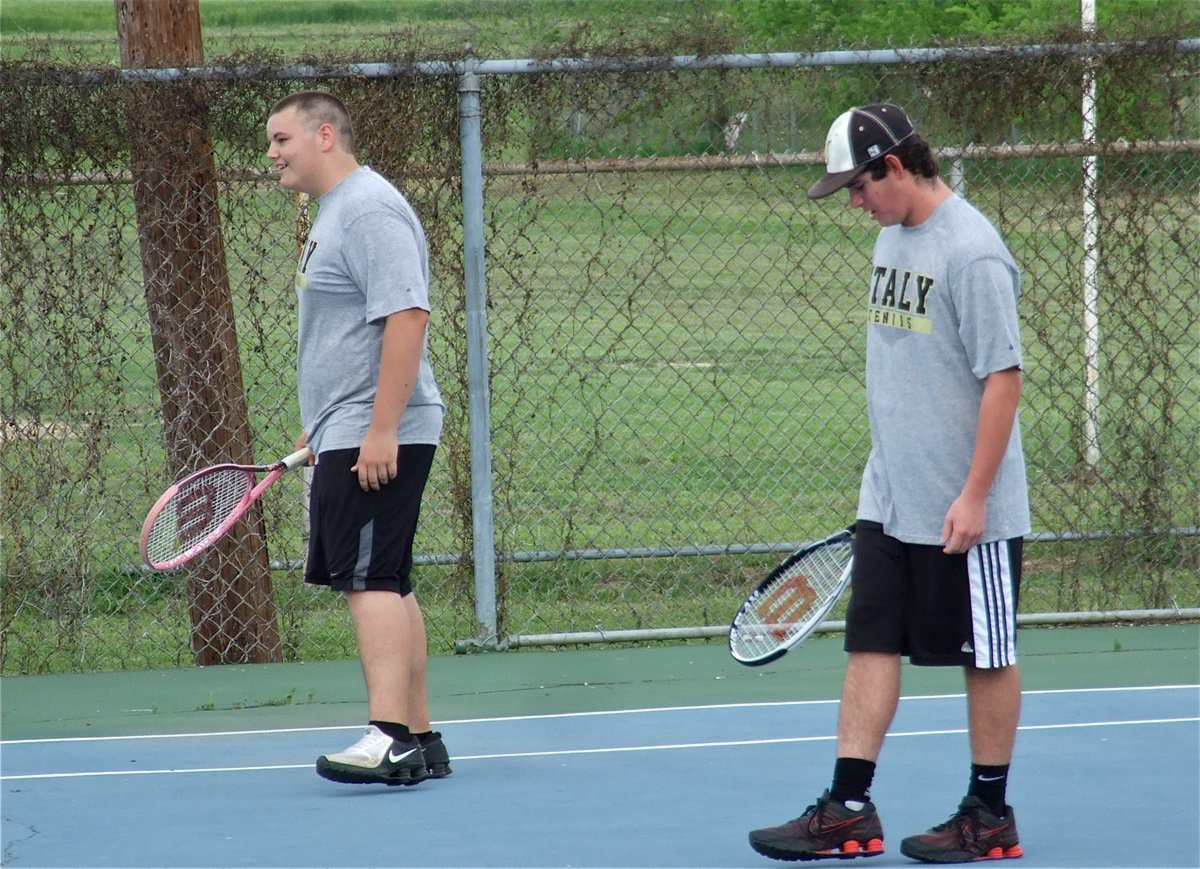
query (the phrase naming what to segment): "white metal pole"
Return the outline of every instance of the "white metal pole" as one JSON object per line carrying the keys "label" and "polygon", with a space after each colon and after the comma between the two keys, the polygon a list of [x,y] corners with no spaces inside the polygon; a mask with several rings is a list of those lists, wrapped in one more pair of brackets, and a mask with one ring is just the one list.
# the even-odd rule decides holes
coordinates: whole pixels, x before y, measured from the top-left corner
{"label": "white metal pole", "polygon": [[[1083,219],[1083,304],[1085,379],[1084,460],[1088,470],[1098,470],[1100,458],[1099,437],[1099,321],[1098,310],[1099,222],[1097,202],[1098,155],[1087,153],[1083,159],[1082,215]],[[1082,93],[1082,138],[1085,148],[1094,145],[1096,137],[1096,79],[1094,54],[1085,57]],[[1082,29],[1089,35],[1095,33],[1096,19],[1095,0],[1081,0]]]}

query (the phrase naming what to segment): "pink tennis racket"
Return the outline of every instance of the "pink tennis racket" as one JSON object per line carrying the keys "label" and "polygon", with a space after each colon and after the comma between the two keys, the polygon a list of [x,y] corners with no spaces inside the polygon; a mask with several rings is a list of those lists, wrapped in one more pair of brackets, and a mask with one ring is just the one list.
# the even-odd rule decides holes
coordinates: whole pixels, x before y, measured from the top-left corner
{"label": "pink tennis racket", "polygon": [[[220,464],[197,471],[169,487],[154,504],[144,521],[140,538],[140,551],[145,563],[155,570],[169,570],[184,564],[210,547],[226,534],[267,489],[289,471],[307,464],[311,453],[307,448],[303,448],[270,465],[260,466]],[[267,473],[266,477],[256,485],[256,474]]]}

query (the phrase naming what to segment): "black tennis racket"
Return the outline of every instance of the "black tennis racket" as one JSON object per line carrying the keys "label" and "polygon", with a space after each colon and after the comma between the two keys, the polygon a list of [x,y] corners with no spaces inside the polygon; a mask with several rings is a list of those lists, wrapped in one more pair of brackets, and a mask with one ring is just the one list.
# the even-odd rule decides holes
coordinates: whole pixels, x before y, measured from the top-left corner
{"label": "black tennis racket", "polygon": [[[210,547],[228,532],[262,494],[288,471],[306,465],[311,455],[307,448],[303,448],[270,465],[252,466],[221,464],[198,471],[170,486],[152,507],[144,522],[139,543],[144,562],[155,570],[168,570],[186,563]],[[256,485],[256,476],[264,472],[266,477]]]}
{"label": "black tennis racket", "polygon": [[849,583],[851,574],[853,526],[799,549],[766,576],[749,595],[734,618],[729,631],[729,651],[738,662],[749,666],[759,666],[775,660],[809,636],[834,606]]}

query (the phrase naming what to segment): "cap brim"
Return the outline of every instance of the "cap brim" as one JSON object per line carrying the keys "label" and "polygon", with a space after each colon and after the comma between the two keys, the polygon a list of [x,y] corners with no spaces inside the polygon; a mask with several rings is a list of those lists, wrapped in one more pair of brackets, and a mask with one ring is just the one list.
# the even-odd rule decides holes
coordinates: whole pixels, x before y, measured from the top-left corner
{"label": "cap brim", "polygon": [[838,191],[847,185],[863,171],[863,167],[857,167],[846,171],[833,173],[827,173],[815,184],[808,191],[807,196],[811,199],[820,199]]}

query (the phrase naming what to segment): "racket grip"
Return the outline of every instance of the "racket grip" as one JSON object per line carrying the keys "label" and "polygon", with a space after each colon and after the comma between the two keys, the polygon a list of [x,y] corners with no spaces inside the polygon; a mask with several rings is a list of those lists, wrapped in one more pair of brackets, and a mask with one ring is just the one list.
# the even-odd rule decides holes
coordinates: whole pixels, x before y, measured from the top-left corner
{"label": "racket grip", "polygon": [[290,471],[307,464],[311,455],[311,451],[306,446],[280,460],[288,471]]}

